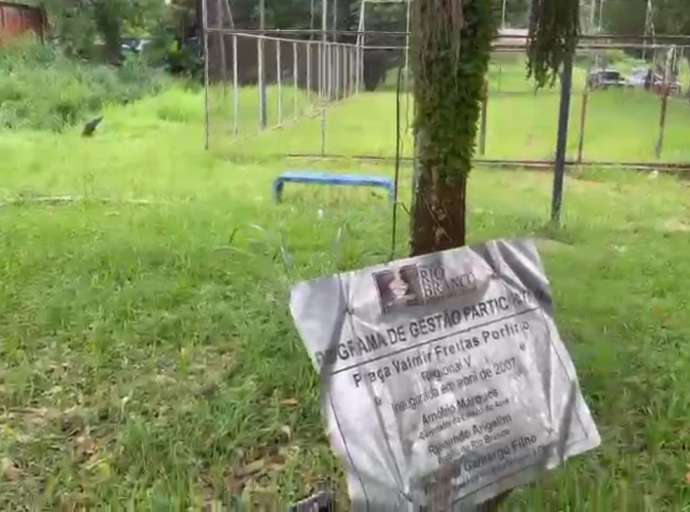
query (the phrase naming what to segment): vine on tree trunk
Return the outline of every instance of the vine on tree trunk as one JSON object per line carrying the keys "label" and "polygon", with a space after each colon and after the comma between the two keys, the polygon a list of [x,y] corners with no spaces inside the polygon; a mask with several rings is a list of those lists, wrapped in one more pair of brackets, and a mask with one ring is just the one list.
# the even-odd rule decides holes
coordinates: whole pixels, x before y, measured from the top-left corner
{"label": "vine on tree trunk", "polygon": [[492,3],[486,0],[418,0],[414,2],[413,61],[415,77],[416,132],[418,136],[418,150],[423,168],[434,169],[441,180],[452,180],[469,175],[471,159],[474,153],[478,121],[484,90],[484,82],[489,60],[492,40],[495,34],[495,22],[492,10]]}
{"label": "vine on tree trunk", "polygon": [[455,247],[465,244],[465,206],[466,184],[471,168],[482,98],[485,93],[485,80],[495,28],[492,2],[485,0],[416,0],[414,4],[414,15],[412,60],[415,76],[415,131],[418,162],[412,232],[412,253],[417,254]]}

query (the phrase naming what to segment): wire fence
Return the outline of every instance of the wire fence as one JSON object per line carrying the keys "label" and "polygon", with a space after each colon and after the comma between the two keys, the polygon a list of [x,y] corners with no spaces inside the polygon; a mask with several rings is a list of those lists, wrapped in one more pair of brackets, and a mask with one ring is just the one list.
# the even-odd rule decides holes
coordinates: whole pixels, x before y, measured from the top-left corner
{"label": "wire fence", "polygon": [[[392,159],[395,154],[396,91],[399,87],[403,106],[403,158],[413,158],[412,122],[414,105],[411,95],[413,79],[408,67],[406,32],[361,31],[271,31],[207,28],[207,145],[239,155],[334,157]],[[690,69],[687,56],[690,39],[661,36],[657,39],[602,36],[582,38],[575,56],[566,161],[570,164],[678,170],[690,169],[690,148],[685,141],[685,131],[690,118]],[[478,129],[476,158],[487,165],[553,166],[562,96],[558,84],[538,91],[526,74],[525,36],[502,35],[495,42],[487,82],[487,95]],[[246,144],[237,142],[265,131],[270,134]],[[397,85],[398,69],[404,68],[402,84]]]}
{"label": "wire fence", "polygon": [[237,32],[224,29],[207,29],[207,57],[206,75],[207,143],[209,147],[220,147],[241,137],[256,135],[259,131],[285,127],[304,117],[325,117],[324,112],[330,105],[358,94],[362,78],[360,61],[363,53],[354,44],[333,41],[276,37],[262,34]]}

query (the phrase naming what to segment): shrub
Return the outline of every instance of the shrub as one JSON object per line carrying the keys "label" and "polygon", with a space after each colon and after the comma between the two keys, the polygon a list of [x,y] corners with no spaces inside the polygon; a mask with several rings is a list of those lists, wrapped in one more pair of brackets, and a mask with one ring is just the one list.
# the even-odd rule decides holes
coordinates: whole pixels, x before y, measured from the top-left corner
{"label": "shrub", "polygon": [[127,103],[160,91],[165,82],[164,73],[151,68],[138,56],[128,58],[120,68],[104,65],[95,65],[77,61],[67,57],[54,47],[31,42],[22,42],[0,50],[0,128],[29,128],[61,131],[82,121],[88,117],[96,114],[108,103]]}

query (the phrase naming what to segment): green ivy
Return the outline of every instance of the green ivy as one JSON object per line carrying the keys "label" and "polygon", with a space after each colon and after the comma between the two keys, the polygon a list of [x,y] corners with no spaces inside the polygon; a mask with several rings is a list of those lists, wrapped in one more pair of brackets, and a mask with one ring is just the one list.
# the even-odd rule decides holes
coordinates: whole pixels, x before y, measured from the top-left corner
{"label": "green ivy", "polygon": [[534,78],[538,86],[542,87],[548,83],[553,84],[558,76],[558,72],[563,64],[574,51],[577,45],[579,34],[579,0],[533,0],[531,8],[530,21],[530,34],[528,46],[528,74]]}
{"label": "green ivy", "polygon": [[415,15],[413,64],[415,68],[415,126],[419,164],[422,169],[431,170],[442,180],[465,179],[470,172],[482,100],[485,93],[485,76],[487,72],[491,49],[491,44],[496,28],[492,3],[485,0],[429,0],[415,2]]}

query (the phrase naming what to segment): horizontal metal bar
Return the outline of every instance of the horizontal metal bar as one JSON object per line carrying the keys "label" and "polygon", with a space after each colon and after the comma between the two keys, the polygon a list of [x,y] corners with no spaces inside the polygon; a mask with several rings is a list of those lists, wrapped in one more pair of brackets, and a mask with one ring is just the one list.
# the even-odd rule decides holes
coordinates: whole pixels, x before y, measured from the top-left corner
{"label": "horizontal metal bar", "polygon": [[[631,43],[580,43],[577,47],[577,51],[620,49],[664,49],[674,46],[681,49],[690,48],[690,40],[688,44],[680,45],[649,44]],[[290,42],[308,44],[323,44],[324,41],[289,38],[265,35],[253,32],[247,32],[240,30],[234,30],[218,28],[208,28],[208,33],[214,33],[274,41]],[[492,46],[492,50],[498,52],[524,52],[527,47],[526,41],[522,44],[504,44],[496,43]],[[365,50],[394,51],[404,51],[408,49],[406,45],[365,45],[358,47]],[[352,43],[327,41],[326,45],[356,48],[358,44]]]}
{"label": "horizontal metal bar", "polygon": [[[579,36],[580,40],[594,41],[601,40],[615,40],[654,41],[659,42],[664,41],[670,44],[677,42],[686,42],[690,44],[690,35],[661,34],[657,35],[611,34],[583,34]],[[318,29],[281,29],[277,28],[273,29],[227,28],[223,28],[213,29],[209,28],[209,30],[221,31],[229,34],[236,33],[253,34],[301,34],[305,35],[316,34],[321,34],[325,31]],[[366,35],[381,35],[405,37],[412,34],[412,32],[402,31],[391,31],[369,30],[362,31],[354,30],[326,30],[325,33],[329,35],[351,35],[355,36]],[[525,39],[527,36],[523,34],[499,34],[495,35],[497,39]]]}
{"label": "horizontal metal bar", "polygon": [[[690,48],[690,42],[687,44],[680,45],[676,44],[657,44],[627,43],[613,43],[609,44],[603,43],[582,43],[577,45],[576,50],[596,50],[625,49],[646,49],[650,50],[657,49],[666,49],[673,47],[682,49],[686,48]],[[528,48],[526,43],[524,44],[495,44],[491,47],[493,51],[524,51]]]}
{"label": "horizontal metal bar", "polygon": [[[646,49],[650,50],[657,49],[667,49],[672,46],[679,49],[690,48],[690,44],[681,45],[641,44],[637,43],[633,44],[622,43],[618,44],[582,44],[577,46],[576,50],[583,51],[621,49]],[[492,51],[499,52],[519,52],[524,53],[527,49],[527,43],[523,44],[492,44]],[[408,46],[383,45],[363,45],[361,48],[365,50],[383,50],[394,51],[392,50],[404,51],[408,49]]]}
{"label": "horizontal metal bar", "polygon": [[210,34],[213,33],[224,35],[250,38],[255,39],[261,39],[271,41],[285,42],[286,43],[317,44],[333,46],[349,47],[354,48],[358,46],[353,43],[349,43],[328,41],[300,39],[280,37],[270,36],[262,34],[252,33],[247,33],[242,31],[221,29],[222,28],[208,28],[207,32]]}
{"label": "horizontal metal bar", "polygon": [[[642,162],[610,161],[586,161],[580,162],[569,160],[565,164],[570,167],[610,167],[633,170],[669,172],[690,172],[690,162]],[[554,160],[486,159],[473,159],[474,164],[482,166],[501,167],[520,167],[540,169],[551,169],[555,164]],[[352,160],[382,162],[390,162],[395,161],[395,157],[391,156],[357,155],[329,154],[324,155],[307,153],[291,153],[283,156],[293,159],[315,159]],[[402,161],[411,163],[413,159],[409,157],[402,157]]]}

